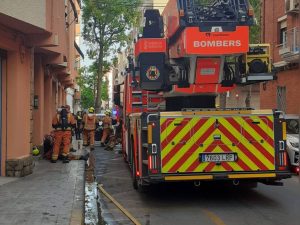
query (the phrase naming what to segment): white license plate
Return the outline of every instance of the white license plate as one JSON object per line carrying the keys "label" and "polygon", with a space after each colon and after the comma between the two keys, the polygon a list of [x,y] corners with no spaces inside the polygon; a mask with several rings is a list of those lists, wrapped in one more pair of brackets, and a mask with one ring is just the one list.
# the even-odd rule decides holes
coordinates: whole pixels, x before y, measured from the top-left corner
{"label": "white license plate", "polygon": [[199,156],[201,162],[233,162],[237,160],[237,155],[234,153],[204,153],[200,154],[200,158]]}

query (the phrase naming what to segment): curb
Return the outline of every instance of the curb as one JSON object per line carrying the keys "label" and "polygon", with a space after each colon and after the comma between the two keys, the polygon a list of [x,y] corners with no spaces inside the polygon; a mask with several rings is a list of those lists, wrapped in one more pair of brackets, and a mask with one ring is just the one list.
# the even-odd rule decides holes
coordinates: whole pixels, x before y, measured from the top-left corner
{"label": "curb", "polygon": [[78,167],[77,170],[78,174],[80,172],[82,167],[83,167],[83,176],[81,177],[78,176],[77,181],[76,179],[76,184],[72,208],[70,221],[69,225],[83,225],[84,223],[84,212],[85,188],[85,173],[86,175],[85,168],[85,162],[84,164],[81,160],[82,163],[78,163]]}

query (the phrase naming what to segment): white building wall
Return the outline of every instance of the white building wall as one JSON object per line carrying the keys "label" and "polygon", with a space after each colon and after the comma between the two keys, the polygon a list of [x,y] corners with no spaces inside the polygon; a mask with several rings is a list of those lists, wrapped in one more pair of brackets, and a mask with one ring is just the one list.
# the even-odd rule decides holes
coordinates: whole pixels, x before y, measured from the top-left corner
{"label": "white building wall", "polygon": [[46,0],[0,0],[0,13],[2,13],[36,26],[41,28],[46,29]]}

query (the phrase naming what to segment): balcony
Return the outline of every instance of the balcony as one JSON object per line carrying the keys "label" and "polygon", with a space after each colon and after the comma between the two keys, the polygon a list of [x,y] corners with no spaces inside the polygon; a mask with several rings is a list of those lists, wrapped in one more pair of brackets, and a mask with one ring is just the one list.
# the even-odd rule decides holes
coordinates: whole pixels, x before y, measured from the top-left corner
{"label": "balcony", "polygon": [[284,41],[279,50],[279,55],[281,56],[282,60],[286,61],[288,63],[299,63],[299,59],[300,41],[299,28],[295,27],[291,29],[284,32],[285,41]]}
{"label": "balcony", "polygon": [[47,5],[46,0],[32,1],[26,1],[25,4],[23,0],[5,1],[1,0],[0,3],[0,23],[13,29],[21,32],[27,34],[41,34],[46,32],[47,26],[47,20],[46,16],[47,12]]}

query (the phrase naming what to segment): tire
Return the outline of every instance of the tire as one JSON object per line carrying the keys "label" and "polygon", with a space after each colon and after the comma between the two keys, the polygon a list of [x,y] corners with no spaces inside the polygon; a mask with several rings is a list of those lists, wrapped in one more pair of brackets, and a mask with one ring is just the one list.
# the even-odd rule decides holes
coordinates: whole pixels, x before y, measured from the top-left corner
{"label": "tire", "polygon": [[132,168],[133,182],[133,188],[136,190],[140,189],[139,188],[139,186],[137,178],[135,174],[135,164],[133,161]]}

